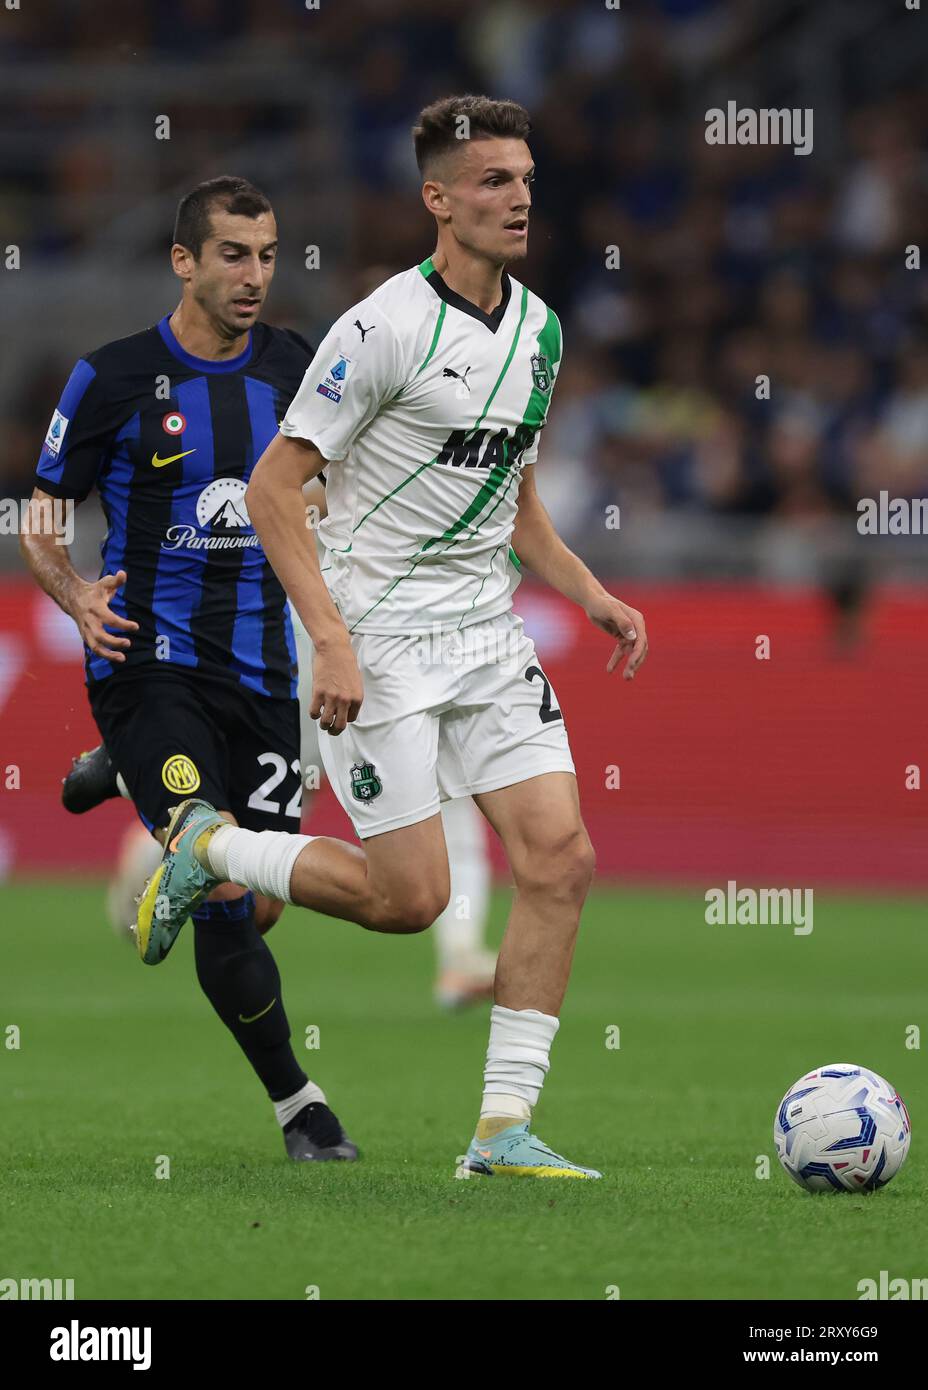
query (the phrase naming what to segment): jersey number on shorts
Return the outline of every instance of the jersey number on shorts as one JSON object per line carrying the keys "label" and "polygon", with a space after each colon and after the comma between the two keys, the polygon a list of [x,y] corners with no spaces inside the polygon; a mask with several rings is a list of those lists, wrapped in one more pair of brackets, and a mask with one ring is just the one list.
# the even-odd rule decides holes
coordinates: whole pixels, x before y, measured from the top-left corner
{"label": "jersey number on shorts", "polygon": [[[267,799],[269,793],[273,792],[286,778],[288,770],[285,759],[279,753],[267,752],[257,757],[258,765],[271,765],[274,770],[250,795],[247,804],[250,809],[276,814],[280,814],[280,804]],[[298,787],[284,811],[287,817],[299,817],[302,797],[302,776],[301,765],[298,759],[294,759],[290,765],[291,770],[298,776]]]}
{"label": "jersey number on shorts", "polygon": [[543,691],[539,714],[542,723],[548,723],[555,722],[563,718],[561,711],[556,707],[552,708],[552,693],[550,683],[539,666],[533,664],[524,673],[526,680],[533,683],[536,677],[541,677],[543,684]]}

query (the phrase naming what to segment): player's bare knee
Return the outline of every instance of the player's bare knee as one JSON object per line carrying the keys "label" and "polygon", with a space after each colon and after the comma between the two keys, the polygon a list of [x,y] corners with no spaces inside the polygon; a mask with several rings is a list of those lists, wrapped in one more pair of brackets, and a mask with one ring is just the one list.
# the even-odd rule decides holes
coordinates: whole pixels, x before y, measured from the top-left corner
{"label": "player's bare knee", "polygon": [[279,920],[284,908],[284,903],[276,899],[272,899],[256,893],[254,918],[256,927],[261,935],[266,934]]}
{"label": "player's bare knee", "polygon": [[522,893],[532,893],[566,901],[582,901],[588,891],[595,868],[595,854],[585,827],[579,826],[561,836],[552,838],[533,846],[519,857],[519,863],[513,865],[516,886]]}
{"label": "player's bare knee", "polygon": [[595,870],[595,852],[586,830],[581,827],[577,832],[565,853],[563,861],[563,871],[567,887],[573,897],[581,901],[585,898],[589,890]]}
{"label": "player's bare knee", "polygon": [[584,891],[588,891],[595,874],[596,864],[596,856],[594,847],[585,829],[582,833],[581,860],[583,872],[585,876],[585,887]]}
{"label": "player's bare knee", "polygon": [[228,902],[235,901],[245,896],[248,890],[240,885],[231,883],[223,883],[212,890],[208,896],[208,901],[216,901]]}
{"label": "player's bare knee", "polygon": [[412,900],[397,907],[391,915],[391,930],[398,934],[415,934],[428,930],[440,914],[441,908],[436,906],[437,900],[426,898]]}
{"label": "player's bare knee", "polygon": [[450,893],[426,885],[409,892],[383,901],[378,923],[379,929],[398,934],[417,934],[430,928],[447,905]]}

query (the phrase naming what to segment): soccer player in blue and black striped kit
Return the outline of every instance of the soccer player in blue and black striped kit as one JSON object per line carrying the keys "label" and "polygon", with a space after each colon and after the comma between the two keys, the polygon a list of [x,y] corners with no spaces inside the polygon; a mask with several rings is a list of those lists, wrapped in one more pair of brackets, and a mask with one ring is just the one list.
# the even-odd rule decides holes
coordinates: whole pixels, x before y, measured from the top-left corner
{"label": "soccer player in blue and black striped kit", "polygon": [[[22,550],[35,579],[76,622],[84,641],[88,700],[107,749],[149,831],[162,839],[171,806],[196,791],[236,823],[257,830],[298,830],[302,787],[296,651],[286,598],[250,523],[244,499],[252,468],[273,437],[314,353],[298,334],[258,322],[274,269],[278,231],[268,199],[244,179],[225,177],[201,184],[180,200],[171,262],[184,287],[180,305],[153,327],[90,352],[78,361],[62,393],[38,461],[34,497],[82,500],[96,486],[108,522],[99,581],[83,582],[54,535],[24,535]],[[354,1159],[358,1155],[317,1085],[307,1079],[292,1050],[277,966],[262,934],[280,915],[282,903],[225,884],[194,914],[196,969],[204,991],[244,1052],[275,1106],[289,1155],[298,1160]]]}

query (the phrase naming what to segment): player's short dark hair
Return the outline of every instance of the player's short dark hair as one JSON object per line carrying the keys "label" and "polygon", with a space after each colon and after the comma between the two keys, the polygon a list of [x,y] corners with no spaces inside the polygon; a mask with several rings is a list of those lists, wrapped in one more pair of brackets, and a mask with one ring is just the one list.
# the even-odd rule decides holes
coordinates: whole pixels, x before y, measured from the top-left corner
{"label": "player's short dark hair", "polygon": [[199,259],[204,243],[211,233],[211,213],[217,207],[228,213],[254,218],[272,210],[270,202],[264,194],[246,179],[233,176],[220,176],[200,183],[183,197],[178,204],[172,240],[190,250],[195,259]]}
{"label": "player's short dark hair", "polygon": [[[483,95],[468,94],[442,98],[422,110],[412,131],[417,164],[421,174],[426,175],[443,155],[460,148],[464,138],[497,137],[527,139],[531,129],[528,112],[513,100],[495,100]],[[468,118],[466,127],[460,120],[461,116]],[[462,128],[468,131],[468,137],[461,136]]]}

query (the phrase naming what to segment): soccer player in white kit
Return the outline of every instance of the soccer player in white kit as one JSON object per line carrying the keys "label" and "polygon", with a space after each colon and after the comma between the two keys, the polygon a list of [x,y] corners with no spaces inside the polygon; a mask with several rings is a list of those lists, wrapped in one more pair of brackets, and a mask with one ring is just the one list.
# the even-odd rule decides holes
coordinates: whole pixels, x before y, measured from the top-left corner
{"label": "soccer player in white kit", "polygon": [[[618,641],[605,667],[633,678],[648,651],[643,616],[608,593],[560,539],[536,493],[533,468],[561,357],[561,328],[554,311],[505,269],[526,253],[533,170],[527,113],[514,102],[469,96],[442,99],[423,111],[414,132],[424,203],[437,222],[437,249],[424,263],[391,278],[341,317],[321,344],[273,442],[256,466],[246,495],[249,514],[269,558],[315,644],[311,715],[320,719],[325,770],[364,847],[326,838],[255,832],[228,825],[204,802],[186,801],[174,812],[165,855],[139,907],[139,944],[144,959],[156,964],[203,893],[227,880],[379,931],[401,933],[428,928],[449,901],[449,869],[438,805],[446,798],[470,795],[503,841],[515,882],[514,901],[498,960],[481,1110],[462,1170],[493,1175],[594,1178],[601,1174],[561,1156],[532,1134],[529,1120],[546,1075],[594,856],[583,822],[563,715],[531,643],[512,611],[507,559],[511,544],[525,567],[583,608],[591,622]],[[325,469],[327,487],[323,566],[307,543],[300,489]]]}

